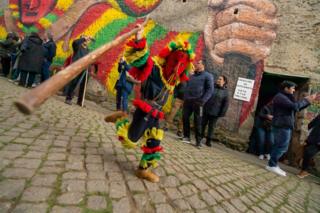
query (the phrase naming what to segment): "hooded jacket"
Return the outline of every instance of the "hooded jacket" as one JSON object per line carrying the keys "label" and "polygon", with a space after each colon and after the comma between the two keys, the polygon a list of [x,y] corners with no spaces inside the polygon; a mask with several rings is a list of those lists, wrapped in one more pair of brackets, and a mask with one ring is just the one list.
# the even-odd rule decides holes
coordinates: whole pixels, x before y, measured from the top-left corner
{"label": "hooded jacket", "polygon": [[44,59],[44,49],[42,45],[42,39],[37,35],[31,35],[25,39],[22,43],[21,48],[21,53],[18,66],[18,69],[29,72],[40,73]]}

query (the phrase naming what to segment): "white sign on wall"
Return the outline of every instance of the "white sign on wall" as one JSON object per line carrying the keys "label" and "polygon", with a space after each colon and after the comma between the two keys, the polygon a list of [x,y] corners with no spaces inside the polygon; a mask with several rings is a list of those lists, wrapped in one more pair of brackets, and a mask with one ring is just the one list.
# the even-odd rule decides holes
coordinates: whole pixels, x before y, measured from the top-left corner
{"label": "white sign on wall", "polygon": [[236,88],[234,93],[234,97],[232,98],[239,100],[246,101],[250,101],[254,85],[254,80],[239,77],[237,83]]}

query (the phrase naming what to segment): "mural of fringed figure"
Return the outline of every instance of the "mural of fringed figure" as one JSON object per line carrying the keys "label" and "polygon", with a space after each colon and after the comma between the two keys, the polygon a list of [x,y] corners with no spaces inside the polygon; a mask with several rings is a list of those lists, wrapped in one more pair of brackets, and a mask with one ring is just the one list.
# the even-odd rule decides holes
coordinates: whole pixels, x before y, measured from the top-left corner
{"label": "mural of fringed figure", "polygon": [[[224,120],[224,128],[234,132],[238,132],[242,124],[246,121],[255,102],[262,75],[263,69],[263,60],[270,55],[272,44],[276,38],[276,33],[279,23],[277,19],[277,8],[271,0],[208,0],[208,19],[204,31],[205,44],[208,51],[208,56],[210,60],[215,66],[215,68],[220,69],[222,74],[233,80],[228,83],[228,87],[230,91],[234,91],[236,86],[236,81],[239,77],[252,79],[255,80],[254,90],[249,103],[244,102],[232,99],[230,105],[226,118]],[[244,135],[248,134],[246,131]]]}
{"label": "mural of fringed figure", "polygon": [[[159,177],[150,171],[149,167],[156,167],[158,161],[161,157],[160,153],[163,149],[161,144],[164,134],[163,130],[159,128],[159,120],[164,118],[164,114],[162,110],[167,101],[169,96],[173,91],[176,85],[184,81],[188,80],[187,74],[192,68],[192,62],[195,56],[189,43],[180,40],[171,43],[166,47],[155,57],[151,57],[147,45],[146,39],[142,37],[143,29],[141,28],[134,39],[128,42],[125,51],[125,56],[126,60],[132,67],[129,71],[129,75],[142,82],[141,93],[141,99],[132,101],[136,108],[131,124],[126,113],[119,111],[107,116],[104,121],[115,123],[119,140],[125,148],[134,148],[140,145],[143,152],[136,175],[140,178],[153,182],[159,182]],[[143,136],[143,141],[139,144],[138,142]]]}

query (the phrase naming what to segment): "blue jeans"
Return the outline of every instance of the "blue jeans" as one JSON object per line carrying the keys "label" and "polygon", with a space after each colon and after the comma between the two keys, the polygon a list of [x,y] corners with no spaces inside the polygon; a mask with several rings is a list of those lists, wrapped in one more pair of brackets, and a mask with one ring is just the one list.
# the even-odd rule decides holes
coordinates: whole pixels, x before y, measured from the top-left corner
{"label": "blue jeans", "polygon": [[128,92],[124,89],[117,89],[117,95],[116,100],[117,110],[121,110],[125,112],[128,112],[128,96],[129,96]]}
{"label": "blue jeans", "polygon": [[288,128],[277,128],[273,127],[272,129],[274,136],[274,143],[272,147],[271,154],[271,158],[268,163],[269,166],[272,167],[276,167],[278,162],[278,161],[283,154],[287,152],[291,138],[292,134],[292,129]]}
{"label": "blue jeans", "polygon": [[263,128],[257,128],[257,147],[258,155],[270,154],[271,148],[274,142],[273,132],[271,130],[267,130]]}

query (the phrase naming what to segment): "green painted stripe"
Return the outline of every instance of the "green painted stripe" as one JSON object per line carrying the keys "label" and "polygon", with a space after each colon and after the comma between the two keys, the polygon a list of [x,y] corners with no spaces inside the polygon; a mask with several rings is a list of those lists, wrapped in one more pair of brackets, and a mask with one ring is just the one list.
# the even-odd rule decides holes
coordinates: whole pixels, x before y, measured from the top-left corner
{"label": "green painted stripe", "polygon": [[39,30],[34,26],[29,27],[23,26],[22,29],[23,32],[27,34],[31,33],[32,32],[38,32]]}
{"label": "green painted stripe", "polygon": [[[123,29],[123,28],[127,27],[128,24],[135,21],[135,18],[129,17],[125,19],[119,19],[114,21],[108,25],[105,26],[100,30],[96,33],[95,38],[96,41],[94,43],[90,43],[90,47],[89,45],[90,50],[93,50],[110,41],[114,39]],[[53,63],[53,65],[63,65],[66,58],[60,57],[55,57]]]}
{"label": "green painted stripe", "polygon": [[192,35],[188,40],[191,46],[193,51],[195,52],[196,47],[200,34],[199,32],[195,32],[197,33],[193,33]]}
{"label": "green painted stripe", "polygon": [[156,40],[160,40],[164,38],[165,38],[166,35],[168,31],[164,28],[161,26],[157,24],[156,24],[154,28],[148,33],[146,37],[147,37],[147,41],[149,48]]}
{"label": "green painted stripe", "polygon": [[57,20],[57,16],[55,14],[51,13],[50,13],[44,17],[47,19],[52,23],[56,21]]}
{"label": "green painted stripe", "polygon": [[64,63],[66,59],[67,58],[55,57],[53,63],[52,64],[56,66],[62,66]]}
{"label": "green painted stripe", "polygon": [[0,11],[0,16],[4,16],[4,10],[2,8]]}
{"label": "green painted stripe", "polygon": [[115,20],[109,24],[105,26],[100,30],[96,33],[95,38],[96,41],[95,42],[90,44],[90,49],[95,49],[108,42],[112,41],[124,28],[128,26],[128,24],[134,22],[136,19],[132,17],[128,17],[125,19],[119,19]]}

